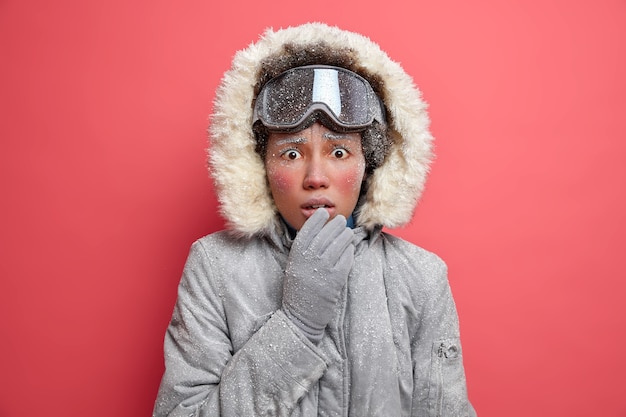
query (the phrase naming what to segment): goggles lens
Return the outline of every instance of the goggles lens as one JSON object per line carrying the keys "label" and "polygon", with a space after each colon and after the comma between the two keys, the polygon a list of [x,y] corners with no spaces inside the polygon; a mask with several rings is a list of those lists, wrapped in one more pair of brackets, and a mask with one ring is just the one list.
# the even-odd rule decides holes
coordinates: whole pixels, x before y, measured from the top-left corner
{"label": "goggles lens", "polygon": [[269,130],[294,131],[316,111],[322,111],[339,130],[359,130],[371,125],[374,119],[385,126],[384,114],[381,102],[368,82],[359,75],[340,67],[320,66],[305,66],[291,69],[275,77],[265,84],[257,97],[254,108],[253,123],[260,120]]}

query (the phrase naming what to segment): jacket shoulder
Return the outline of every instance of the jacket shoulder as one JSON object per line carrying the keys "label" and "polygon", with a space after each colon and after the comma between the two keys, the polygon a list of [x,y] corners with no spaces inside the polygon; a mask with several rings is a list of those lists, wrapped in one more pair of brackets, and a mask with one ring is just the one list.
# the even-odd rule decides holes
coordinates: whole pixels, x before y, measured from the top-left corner
{"label": "jacket shoulder", "polygon": [[397,258],[397,262],[405,262],[421,269],[425,268],[434,272],[447,273],[447,266],[444,260],[435,253],[421,247],[404,239],[385,232],[382,232],[383,244],[388,255]]}
{"label": "jacket shoulder", "polygon": [[187,263],[196,264],[202,271],[206,279],[214,280],[228,286],[231,290],[240,287],[249,287],[257,283],[260,287],[275,280],[269,277],[280,276],[280,271],[288,253],[280,247],[269,237],[260,236],[244,237],[225,230],[210,234],[199,239],[192,244]]}
{"label": "jacket shoulder", "polygon": [[233,256],[237,255],[241,256],[244,252],[270,246],[268,240],[261,236],[253,236],[249,237],[237,235],[228,230],[223,230],[206,235],[196,240],[192,245],[192,250],[196,248],[212,254],[216,257]]}
{"label": "jacket shoulder", "polygon": [[385,261],[384,273],[387,290],[394,293],[394,289],[404,294],[410,294],[410,299],[417,300],[417,304],[425,303],[428,298],[437,297],[442,293],[447,292],[449,288],[448,275],[448,269],[446,263],[436,254],[401,238],[385,233],[382,240]]}

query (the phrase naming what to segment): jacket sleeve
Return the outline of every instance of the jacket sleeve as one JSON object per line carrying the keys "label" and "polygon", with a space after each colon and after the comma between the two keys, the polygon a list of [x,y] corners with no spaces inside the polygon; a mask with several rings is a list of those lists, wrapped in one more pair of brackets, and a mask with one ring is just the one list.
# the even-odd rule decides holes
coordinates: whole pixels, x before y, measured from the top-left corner
{"label": "jacket sleeve", "polygon": [[154,409],[154,416],[283,416],[289,416],[300,399],[323,374],[327,366],[326,361],[317,348],[295,329],[281,311],[276,311],[239,351],[233,352],[228,325],[221,302],[219,285],[213,278],[209,258],[201,244],[197,242],[193,245],[185,266],[179,289],[177,302],[165,337],[164,348],[166,369],[162,379]]}
{"label": "jacket sleeve", "polygon": [[447,268],[444,262],[434,254],[428,254],[428,259],[422,268],[425,285],[421,294],[421,320],[412,341],[412,355],[414,359],[414,377],[413,416],[446,417],[475,417],[476,413],[468,399],[460,338],[458,316],[447,277]]}

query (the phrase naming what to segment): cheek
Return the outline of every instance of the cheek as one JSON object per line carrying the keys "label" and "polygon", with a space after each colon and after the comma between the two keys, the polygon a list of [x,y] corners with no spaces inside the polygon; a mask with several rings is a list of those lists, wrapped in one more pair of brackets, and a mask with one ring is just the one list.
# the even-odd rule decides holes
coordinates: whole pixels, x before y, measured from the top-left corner
{"label": "cheek", "polygon": [[364,163],[360,163],[338,173],[336,179],[337,183],[341,187],[343,191],[360,191],[362,180],[363,182],[365,165]]}
{"label": "cheek", "polygon": [[271,190],[274,192],[284,193],[293,187],[294,179],[293,173],[290,173],[289,170],[281,169],[280,167],[270,166],[266,166],[267,175]]}

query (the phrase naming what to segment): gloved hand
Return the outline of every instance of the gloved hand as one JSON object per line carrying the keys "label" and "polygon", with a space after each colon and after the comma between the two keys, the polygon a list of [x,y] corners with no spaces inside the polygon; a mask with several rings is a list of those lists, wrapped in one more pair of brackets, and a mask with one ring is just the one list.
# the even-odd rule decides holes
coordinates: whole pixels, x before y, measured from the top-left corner
{"label": "gloved hand", "polygon": [[330,214],[324,209],[318,209],[304,224],[295,238],[290,251],[284,278],[282,309],[295,325],[300,328],[313,343],[317,343],[322,339],[325,328],[334,315],[334,307],[346,282],[354,260],[353,232],[346,226],[346,217],[339,215],[327,223]]}

